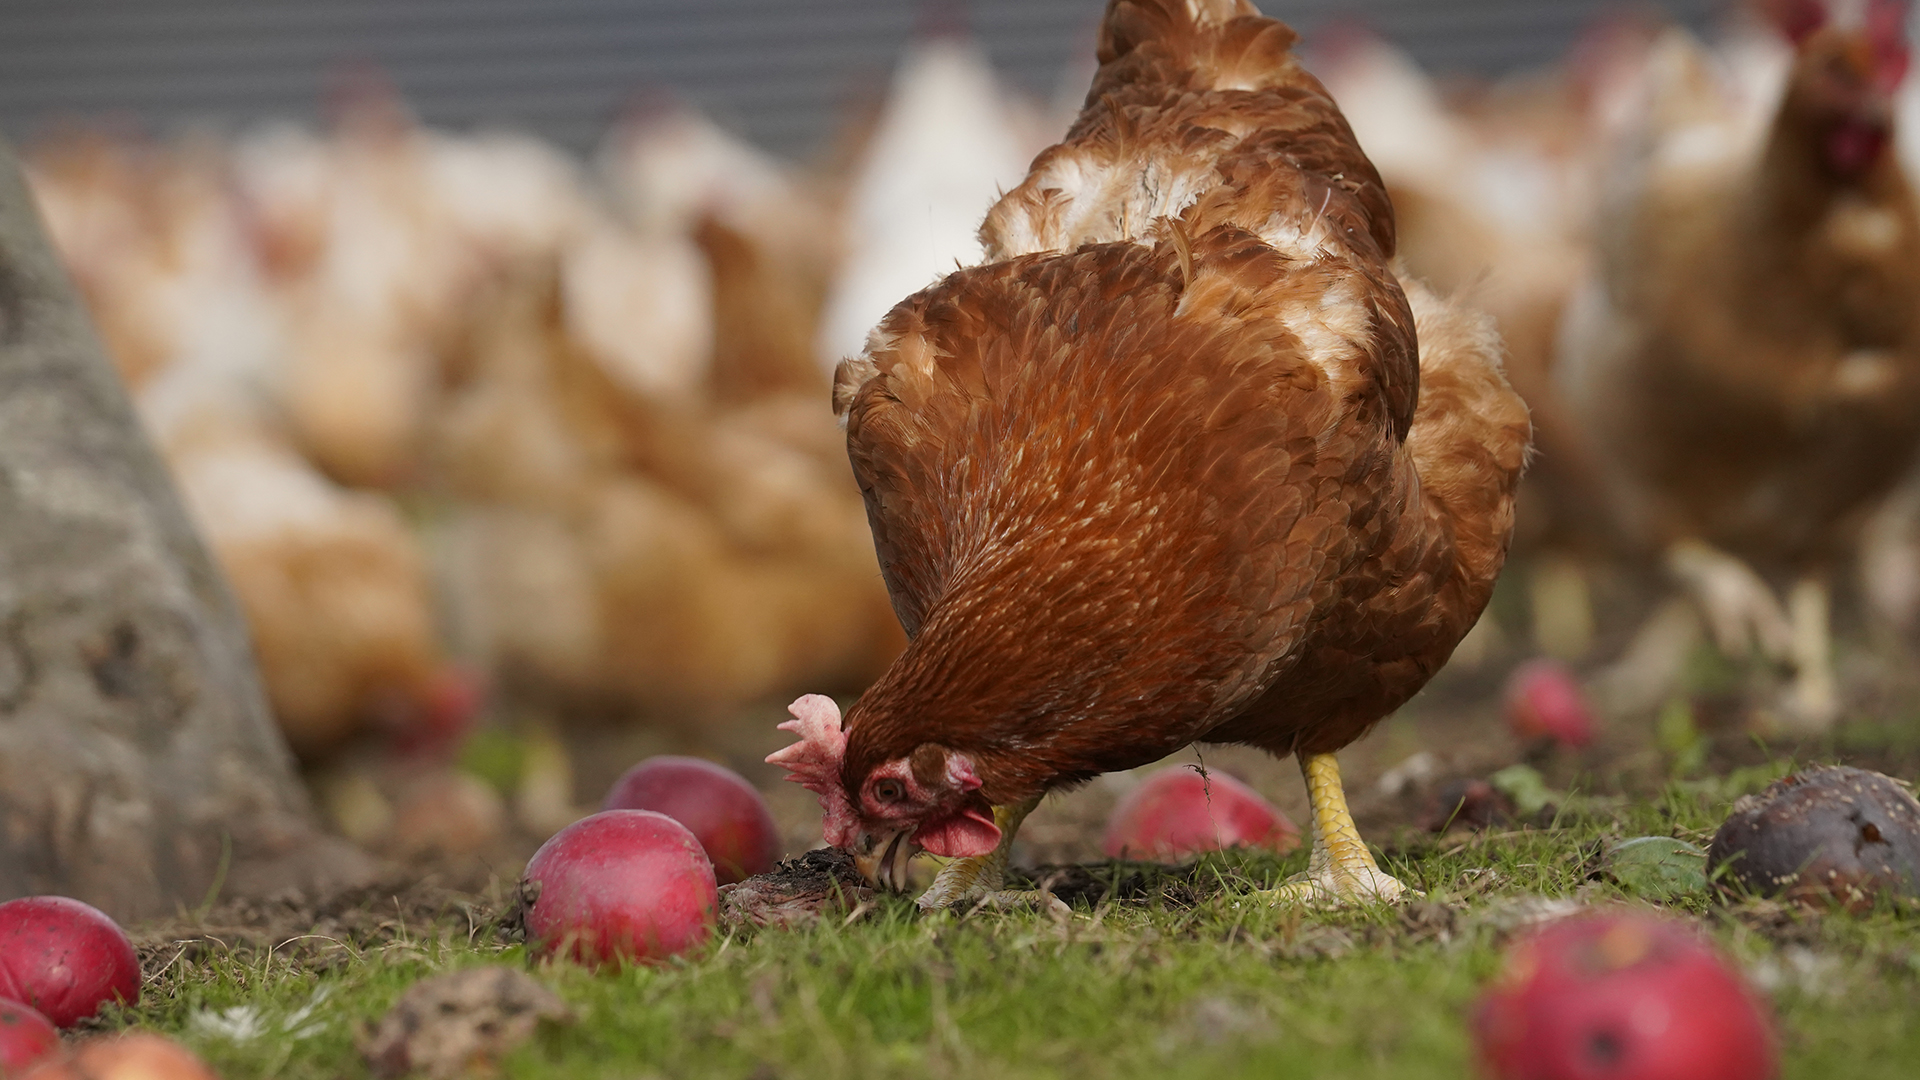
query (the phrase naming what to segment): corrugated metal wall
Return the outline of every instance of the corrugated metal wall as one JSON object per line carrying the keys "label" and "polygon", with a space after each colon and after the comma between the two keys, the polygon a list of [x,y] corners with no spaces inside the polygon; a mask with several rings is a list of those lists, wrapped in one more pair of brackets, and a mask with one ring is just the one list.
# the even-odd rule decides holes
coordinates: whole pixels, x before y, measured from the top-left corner
{"label": "corrugated metal wall", "polygon": [[[1019,86],[1051,96],[1073,58],[1086,54],[1103,0],[789,0],[0,0],[0,130],[18,138],[60,118],[120,116],[158,131],[193,123],[241,124],[269,117],[316,117],[329,82],[348,65],[371,63],[388,72],[427,121],[441,125],[504,124],[528,128],[580,149],[592,144],[626,100],[663,88],[683,96],[770,148],[798,154],[819,144],[855,92],[880,85],[902,43],[923,19],[966,22],[980,35],[999,68]],[[1501,71],[1551,59],[1604,3],[1594,0],[1271,0],[1262,6],[1308,32],[1332,18],[1362,19],[1438,70]],[[1703,20],[1712,0],[1672,0],[1664,6],[1690,21]]]}

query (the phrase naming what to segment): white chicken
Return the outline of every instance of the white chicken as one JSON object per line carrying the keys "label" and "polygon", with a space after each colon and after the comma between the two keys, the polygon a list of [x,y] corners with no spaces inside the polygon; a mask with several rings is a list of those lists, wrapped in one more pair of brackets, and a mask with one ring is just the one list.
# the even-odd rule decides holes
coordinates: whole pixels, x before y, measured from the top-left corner
{"label": "white chicken", "polygon": [[1020,181],[1035,148],[1017,123],[983,53],[970,41],[939,36],[912,44],[897,69],[892,88],[847,197],[848,258],[829,300],[818,340],[819,358],[825,370],[861,350],[870,329],[901,297],[921,289],[957,266],[975,263],[983,256],[976,230],[985,211],[1002,192]]}

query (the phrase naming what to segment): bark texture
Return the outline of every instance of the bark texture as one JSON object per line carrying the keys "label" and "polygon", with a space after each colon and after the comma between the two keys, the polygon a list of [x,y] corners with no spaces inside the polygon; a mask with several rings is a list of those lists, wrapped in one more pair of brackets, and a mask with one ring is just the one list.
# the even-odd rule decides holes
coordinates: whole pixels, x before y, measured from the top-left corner
{"label": "bark texture", "polygon": [[363,872],[359,853],[319,833],[290,756],[267,708],[238,608],[190,522],[47,238],[12,149],[0,143],[0,898],[52,891],[85,900],[123,921],[166,914],[201,903],[218,880],[229,894],[309,888]]}

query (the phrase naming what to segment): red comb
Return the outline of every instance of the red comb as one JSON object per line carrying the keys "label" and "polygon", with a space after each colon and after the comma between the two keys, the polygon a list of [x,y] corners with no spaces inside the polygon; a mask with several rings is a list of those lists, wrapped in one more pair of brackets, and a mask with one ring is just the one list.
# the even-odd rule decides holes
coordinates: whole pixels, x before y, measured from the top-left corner
{"label": "red comb", "polygon": [[796,782],[817,794],[823,811],[823,836],[832,846],[845,848],[854,843],[860,832],[858,817],[841,782],[840,772],[845,755],[847,739],[839,709],[831,699],[820,695],[805,695],[788,706],[793,719],[779,725],[779,729],[795,733],[800,740],[764,759],[787,770],[786,779]]}
{"label": "red comb", "polygon": [[765,760],[786,770],[788,780],[799,783],[818,794],[825,795],[839,784],[839,773],[846,746],[846,736],[842,727],[840,710],[831,699],[821,695],[804,695],[788,707],[793,719],[778,725],[779,730],[790,731],[799,736],[799,741],[769,756]]}

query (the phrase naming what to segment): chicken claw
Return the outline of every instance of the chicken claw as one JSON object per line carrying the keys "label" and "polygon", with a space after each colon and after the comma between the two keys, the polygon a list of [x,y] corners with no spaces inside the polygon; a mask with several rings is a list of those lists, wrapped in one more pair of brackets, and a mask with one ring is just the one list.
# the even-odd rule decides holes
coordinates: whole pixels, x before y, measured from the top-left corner
{"label": "chicken claw", "polygon": [[1424,895],[1382,871],[1357,831],[1345,799],[1335,755],[1319,754],[1300,758],[1312,807],[1313,845],[1308,869],[1265,895],[1282,902],[1345,906],[1368,902],[1395,902]]}
{"label": "chicken claw", "polygon": [[1015,906],[1025,899],[1024,893],[1003,889],[1012,842],[1021,824],[1041,800],[1037,797],[1024,803],[993,807],[994,822],[1001,829],[1001,839],[995,850],[985,855],[954,859],[941,869],[930,886],[916,901],[921,910],[941,909],[973,904],[987,899],[997,906]]}
{"label": "chicken claw", "polygon": [[1682,540],[1667,550],[1667,567],[1693,597],[1700,608],[1716,647],[1729,658],[1743,657],[1755,651],[1768,660],[1785,663],[1796,658],[1794,627],[1768,585],[1744,561],[1697,540]]}

